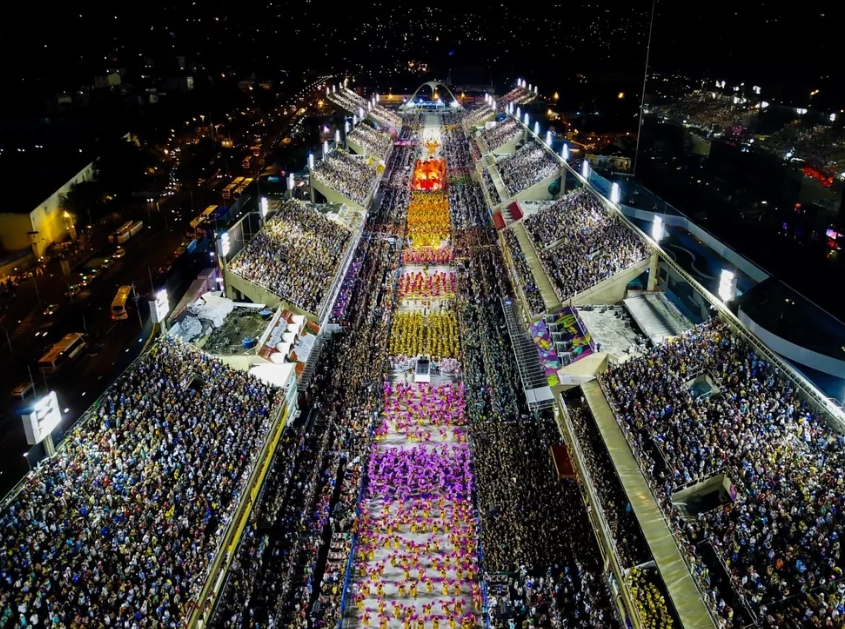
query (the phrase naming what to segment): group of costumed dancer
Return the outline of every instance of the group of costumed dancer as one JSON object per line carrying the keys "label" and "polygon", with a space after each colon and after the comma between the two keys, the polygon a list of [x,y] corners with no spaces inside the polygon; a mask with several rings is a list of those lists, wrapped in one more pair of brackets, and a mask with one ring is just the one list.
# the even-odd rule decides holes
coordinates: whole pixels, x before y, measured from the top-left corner
{"label": "group of costumed dancer", "polygon": [[[385,382],[383,419],[368,465],[368,489],[370,508],[359,518],[356,568],[359,579],[352,597],[363,626],[387,629],[393,621],[408,629],[468,629],[476,626],[482,610],[483,597],[478,580],[470,456],[465,434],[459,429],[465,422],[465,391],[463,383],[432,385]],[[410,447],[378,445],[389,435],[402,436],[412,442],[425,442]],[[441,431],[442,443],[428,445],[429,428]]]}
{"label": "group of costumed dancer", "polygon": [[[477,558],[476,516],[472,500],[473,484],[468,441],[462,427],[466,423],[464,384],[446,380],[435,383],[384,382],[382,415],[367,466],[366,507],[356,523],[357,542],[354,568],[357,578],[351,596],[359,626],[398,629],[470,629],[479,626],[483,603]],[[394,313],[389,350],[392,365],[408,366],[424,354],[458,372],[459,345],[456,316],[446,300],[455,296],[454,273],[440,271],[429,275],[428,264],[449,264],[454,256],[448,245],[450,226],[448,195],[441,191],[445,180],[445,161],[432,156],[439,145],[439,132],[424,138],[430,159],[417,161],[411,188],[430,192],[412,192],[406,222],[410,246],[403,255],[403,264],[423,264],[423,271],[401,275],[398,294],[408,308],[420,305],[419,299],[438,301],[438,310],[430,311],[430,301],[423,301],[424,310],[407,310]]]}
{"label": "group of costumed dancer", "polygon": [[414,248],[437,248],[450,237],[450,223],[448,198],[445,192],[428,193],[420,192],[413,192],[409,203],[407,219],[408,235]]}
{"label": "group of costumed dancer", "polygon": [[455,296],[455,274],[451,272],[435,271],[434,273],[420,272],[403,273],[400,277],[398,290],[400,298],[449,298]]}

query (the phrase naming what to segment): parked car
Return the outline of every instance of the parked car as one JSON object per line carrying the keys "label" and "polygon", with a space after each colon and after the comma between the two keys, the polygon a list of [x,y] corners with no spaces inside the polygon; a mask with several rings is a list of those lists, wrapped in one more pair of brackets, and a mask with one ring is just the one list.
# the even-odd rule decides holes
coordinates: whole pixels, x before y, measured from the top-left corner
{"label": "parked car", "polygon": [[125,256],[126,252],[124,248],[120,247],[118,247],[115,251],[113,255],[114,258],[119,259]]}
{"label": "parked car", "polygon": [[43,313],[46,316],[51,316],[55,315],[58,311],[60,307],[56,304],[51,304],[47,306],[46,307]]}

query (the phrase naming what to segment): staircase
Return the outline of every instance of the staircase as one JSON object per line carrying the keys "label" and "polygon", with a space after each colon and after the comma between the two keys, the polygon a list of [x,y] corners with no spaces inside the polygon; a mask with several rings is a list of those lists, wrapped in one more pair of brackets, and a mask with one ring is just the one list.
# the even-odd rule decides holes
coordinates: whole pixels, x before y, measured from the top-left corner
{"label": "staircase", "polygon": [[317,368],[324,344],[326,339],[325,335],[321,333],[316,339],[310,353],[304,369],[297,385],[297,389],[300,393],[306,391]]}
{"label": "staircase", "polygon": [[537,410],[554,406],[554,398],[536,402],[531,402],[528,393],[540,389],[548,389],[549,387],[547,379],[539,359],[537,347],[531,339],[529,332],[523,329],[520,321],[517,304],[510,300],[502,300],[501,305],[504,313],[505,321],[514,352],[523,388],[529,401],[529,408]]}
{"label": "staircase", "polygon": [[533,244],[525,229],[523,224],[520,222],[512,225],[511,229],[518,241],[521,249],[530,268],[536,285],[539,290],[545,306],[546,312],[551,312],[560,307],[561,304],[547,275],[538,256]]}

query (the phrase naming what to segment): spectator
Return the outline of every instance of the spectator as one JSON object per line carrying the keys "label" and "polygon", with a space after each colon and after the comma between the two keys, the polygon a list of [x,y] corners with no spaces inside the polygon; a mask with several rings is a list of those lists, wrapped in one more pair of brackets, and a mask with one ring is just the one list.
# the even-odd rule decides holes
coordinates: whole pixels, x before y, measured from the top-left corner
{"label": "spectator", "polygon": [[291,200],[283,203],[278,213],[265,223],[264,227],[257,233],[242,252],[233,259],[228,267],[232,272],[276,294],[281,298],[307,311],[316,313],[320,310],[347,251],[352,235],[345,227],[328,219],[302,202]]}
{"label": "spectator", "polygon": [[335,190],[360,205],[366,205],[375,185],[378,174],[377,165],[371,159],[352,155],[338,148],[319,163],[311,172],[311,176],[317,181]]}

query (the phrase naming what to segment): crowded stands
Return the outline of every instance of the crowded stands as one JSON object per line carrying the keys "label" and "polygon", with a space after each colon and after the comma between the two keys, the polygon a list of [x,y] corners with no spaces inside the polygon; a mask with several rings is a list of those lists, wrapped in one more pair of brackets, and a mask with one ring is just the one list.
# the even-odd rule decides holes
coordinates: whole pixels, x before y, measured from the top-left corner
{"label": "crowded stands", "polygon": [[465,132],[468,132],[475,127],[482,125],[487,120],[491,118],[495,115],[495,111],[488,105],[486,104],[481,107],[473,110],[462,117],[461,122]]}
{"label": "crowded stands", "polygon": [[374,157],[382,161],[386,161],[393,146],[393,139],[390,134],[378,131],[374,129],[366,124],[358,124],[348,136],[348,140],[358,144],[369,156]]}
{"label": "crowded stands", "polygon": [[541,295],[539,289],[536,285],[532,272],[523,253],[515,234],[508,229],[503,232],[507,249],[511,258],[518,282],[522,292],[525,297],[530,312],[539,314],[545,311],[545,306]]}
{"label": "crowded stands", "polygon": [[373,191],[378,175],[377,165],[372,159],[353,155],[338,149],[319,162],[311,172],[311,176],[317,181],[331,188],[360,205],[365,205]]}
{"label": "crowded stands", "polygon": [[509,117],[504,121],[497,124],[491,128],[484,130],[481,134],[489,150],[494,151],[500,147],[520,137],[524,131],[523,126],[514,118]]}
{"label": "crowded stands", "polygon": [[561,166],[556,156],[539,143],[533,142],[527,142],[513,153],[496,163],[496,167],[501,177],[509,196],[512,197],[526,189],[560,171]]}
{"label": "crowded stands", "polygon": [[[661,505],[693,550],[704,540],[712,546],[728,568],[733,586],[762,617],[771,615],[777,625],[781,602],[815,589],[814,626],[836,612],[837,592],[833,586],[842,576],[838,558],[843,519],[841,504],[845,437],[831,430],[801,399],[795,385],[722,322],[714,318],[647,354],[610,368],[600,379],[636,452],[640,453],[644,473],[652,480]],[[684,519],[671,503],[672,492],[723,472],[739,490],[727,505],[701,514],[696,520]],[[722,598],[729,593],[715,591],[712,602],[722,617],[738,622],[739,614]],[[690,384],[698,376],[708,376],[718,389],[705,396]]]}
{"label": "crowded stands", "polygon": [[343,109],[350,113],[357,115],[362,107],[365,112],[369,104],[366,100],[353,91],[343,86],[340,90],[327,95],[329,101],[339,106]]}
{"label": "crowded stands", "polygon": [[4,608],[11,610],[16,626],[84,626],[93,617],[97,626],[182,627],[197,598],[212,560],[274,418],[281,392],[173,338],[161,339],[107,390],[86,424],[65,439],[63,449],[32,472],[25,485],[0,516]]}
{"label": "crowded stands", "polygon": [[796,120],[768,136],[759,145],[773,152],[780,160],[789,153],[797,158],[802,159],[830,173],[839,173],[845,171],[845,134],[842,129],[831,125],[818,125],[808,126],[801,120]]}
{"label": "crowded stands", "polygon": [[607,211],[589,190],[579,189],[566,195],[524,220],[526,230],[537,245],[541,260],[559,298],[564,301],[646,258],[648,251],[646,244],[616,216]]}
{"label": "crowded stands", "polygon": [[352,234],[346,229],[300,201],[291,200],[283,203],[278,211],[253,238],[246,247],[229,265],[230,271],[270,291],[286,301],[310,312],[318,312],[344,259]]}
{"label": "crowded stands", "polygon": [[368,117],[383,127],[391,129],[399,129],[402,125],[402,119],[400,115],[380,105],[376,105],[367,113]]}
{"label": "crowded stands", "polygon": [[489,169],[483,169],[481,178],[484,188],[488,194],[491,204],[495,206],[502,202],[497,189],[490,173]]}

